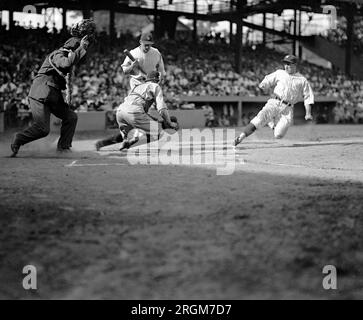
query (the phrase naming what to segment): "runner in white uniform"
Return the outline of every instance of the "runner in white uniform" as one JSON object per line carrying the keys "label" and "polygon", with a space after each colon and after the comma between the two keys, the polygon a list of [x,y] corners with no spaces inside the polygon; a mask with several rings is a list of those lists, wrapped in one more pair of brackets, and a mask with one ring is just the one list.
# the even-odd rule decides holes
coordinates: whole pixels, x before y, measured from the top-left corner
{"label": "runner in white uniform", "polygon": [[311,86],[306,78],[297,72],[297,63],[298,59],[292,55],[288,55],[283,59],[284,65],[284,70],[279,70],[266,76],[259,86],[263,90],[273,89],[273,94],[264,107],[243,131],[240,136],[235,139],[234,146],[236,146],[258,129],[267,125],[273,129],[275,138],[280,139],[284,137],[293,120],[293,106],[300,101],[304,101],[306,113],[305,120],[312,120],[311,107],[314,103],[314,95]]}

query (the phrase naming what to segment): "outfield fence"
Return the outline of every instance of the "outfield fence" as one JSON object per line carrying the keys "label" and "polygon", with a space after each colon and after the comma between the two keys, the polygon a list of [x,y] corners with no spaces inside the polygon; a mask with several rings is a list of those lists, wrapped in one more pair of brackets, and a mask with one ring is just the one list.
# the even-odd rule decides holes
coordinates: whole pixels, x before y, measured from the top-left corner
{"label": "outfield fence", "polygon": [[[214,110],[215,119],[214,126],[244,126],[257,114],[269,98],[268,96],[252,97],[226,96],[182,96],[180,100],[181,104],[195,104],[191,109],[182,109],[170,110],[170,114],[177,117],[180,125],[184,128],[202,128],[206,126],[207,112],[202,107],[209,104]],[[78,120],[77,131],[101,131],[111,127],[117,128],[117,124],[115,120],[115,111],[92,111],[88,112],[78,112]],[[313,108],[313,115],[318,123],[334,123],[334,118],[333,109],[337,102],[336,97],[316,97],[316,102]],[[305,108],[302,102],[295,105],[294,110],[294,124],[304,123]],[[61,123],[59,119],[52,115],[51,118],[51,131],[59,131]],[[5,114],[0,112],[0,132],[4,132],[6,128],[5,123]],[[157,111],[151,110],[151,115],[157,116]],[[113,117],[110,127],[110,113]],[[221,119],[226,120],[226,122],[221,123]]]}

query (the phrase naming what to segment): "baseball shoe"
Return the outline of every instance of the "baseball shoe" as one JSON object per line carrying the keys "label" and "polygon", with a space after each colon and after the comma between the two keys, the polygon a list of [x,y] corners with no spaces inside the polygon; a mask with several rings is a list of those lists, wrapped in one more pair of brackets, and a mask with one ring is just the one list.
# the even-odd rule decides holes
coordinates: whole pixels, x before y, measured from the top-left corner
{"label": "baseball shoe", "polygon": [[11,158],[15,158],[16,157],[18,152],[19,152],[20,146],[20,145],[15,144],[11,144],[11,148],[12,154],[10,156]]}
{"label": "baseball shoe", "polygon": [[233,147],[235,147],[243,141],[243,139],[239,136],[235,138],[233,145]]}
{"label": "baseball shoe", "polygon": [[102,141],[97,141],[95,145],[97,151],[99,151],[103,146],[104,148],[104,145]]}
{"label": "baseball shoe", "polygon": [[237,147],[246,137],[241,134],[242,135],[240,135],[234,139],[233,146],[233,150],[236,151],[237,149]]}
{"label": "baseball shoe", "polygon": [[62,154],[72,153],[71,149],[69,148],[67,148],[57,147],[57,153]]}
{"label": "baseball shoe", "polygon": [[132,144],[127,140],[125,140],[121,142],[121,145],[119,151],[126,150],[124,149],[129,149]]}
{"label": "baseball shoe", "polygon": [[17,156],[17,152],[18,153],[21,146],[21,145],[18,144],[17,139],[17,135],[16,133],[13,139],[10,147],[11,147],[12,154],[10,156],[11,158],[15,158]]}

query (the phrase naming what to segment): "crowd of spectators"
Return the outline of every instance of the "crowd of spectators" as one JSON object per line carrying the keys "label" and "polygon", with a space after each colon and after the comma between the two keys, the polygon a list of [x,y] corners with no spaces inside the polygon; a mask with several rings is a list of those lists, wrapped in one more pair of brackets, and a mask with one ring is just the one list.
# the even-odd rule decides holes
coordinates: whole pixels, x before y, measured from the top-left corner
{"label": "crowd of spectators", "polygon": [[[340,46],[345,47],[348,38],[347,35],[347,21],[345,17],[339,17],[338,22],[337,20],[336,28],[332,28],[328,30],[327,36],[328,40],[334,42]],[[353,49],[355,53],[362,56],[363,52],[363,18],[359,16],[355,17],[353,31]]]}
{"label": "crowd of spectators", "polygon": [[[259,82],[269,73],[281,67],[281,53],[265,48],[244,48],[242,60],[242,75],[233,72],[234,55],[232,50],[222,42],[201,41],[193,45],[172,40],[160,40],[155,45],[163,55],[167,73],[163,83],[165,98],[170,108],[180,108],[180,95],[213,96],[235,95],[244,96],[257,96],[263,94],[258,87]],[[45,28],[25,29],[18,26],[10,32],[2,29],[0,33],[0,109],[6,109],[13,121],[27,123],[27,96],[33,77],[48,53],[60,46],[68,36],[66,33],[58,33],[56,29],[50,31]],[[78,67],[73,82],[73,107],[80,112],[95,110],[112,111],[122,102],[128,91],[128,79],[122,72],[121,65],[124,58],[123,49],[136,47],[139,40],[128,34],[112,40],[105,34],[100,34],[85,64]],[[337,123],[363,122],[363,81],[355,80],[303,61],[300,66],[301,73],[308,78],[317,96],[332,96],[338,98],[338,103],[334,110]],[[219,119],[223,126],[230,119]]]}

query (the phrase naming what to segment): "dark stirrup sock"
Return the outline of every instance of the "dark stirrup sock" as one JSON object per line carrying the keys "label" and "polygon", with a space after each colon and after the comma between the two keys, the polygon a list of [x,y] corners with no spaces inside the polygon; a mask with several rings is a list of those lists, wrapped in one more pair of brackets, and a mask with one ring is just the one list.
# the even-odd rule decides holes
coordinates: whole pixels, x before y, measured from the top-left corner
{"label": "dark stirrup sock", "polygon": [[124,140],[122,135],[123,134],[119,133],[115,135],[105,139],[101,141],[101,142],[103,146],[107,146],[118,143],[122,142]]}
{"label": "dark stirrup sock", "polygon": [[255,124],[254,126],[252,123],[249,123],[245,128],[243,131],[243,132],[246,136],[247,137],[254,133],[256,130]]}

